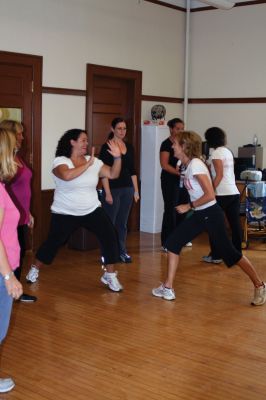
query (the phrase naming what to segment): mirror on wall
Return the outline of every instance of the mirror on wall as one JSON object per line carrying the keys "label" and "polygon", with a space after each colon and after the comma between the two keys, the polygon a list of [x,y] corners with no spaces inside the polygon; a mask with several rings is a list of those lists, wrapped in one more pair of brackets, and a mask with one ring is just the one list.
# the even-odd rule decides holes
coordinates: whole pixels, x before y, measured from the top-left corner
{"label": "mirror on wall", "polygon": [[6,119],[13,120],[20,122],[22,122],[22,109],[18,108],[14,108],[0,107],[0,122]]}

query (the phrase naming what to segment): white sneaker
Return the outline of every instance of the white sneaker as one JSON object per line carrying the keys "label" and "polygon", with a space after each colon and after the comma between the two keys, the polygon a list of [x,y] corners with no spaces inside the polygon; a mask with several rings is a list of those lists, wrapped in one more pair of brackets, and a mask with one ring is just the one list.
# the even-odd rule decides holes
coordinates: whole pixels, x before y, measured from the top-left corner
{"label": "white sneaker", "polygon": [[251,303],[251,304],[256,306],[263,305],[265,303],[266,299],[266,286],[265,282],[264,285],[254,289],[254,298]]}
{"label": "white sneaker", "polygon": [[5,393],[10,391],[14,388],[15,384],[13,380],[11,378],[7,378],[5,379],[0,379],[0,393]]}
{"label": "white sneaker", "polygon": [[123,288],[123,287],[120,283],[117,277],[117,272],[110,273],[106,272],[105,272],[103,276],[101,278],[101,282],[108,286],[110,290],[117,292],[121,291]]}
{"label": "white sneaker", "polygon": [[192,247],[192,242],[188,242],[185,246],[186,247]]}
{"label": "white sneaker", "polygon": [[31,283],[35,283],[38,279],[39,275],[39,269],[32,265],[27,275],[26,274],[26,278],[27,282]]}
{"label": "white sneaker", "polygon": [[162,283],[158,288],[154,288],[152,291],[152,293],[154,296],[163,298],[166,300],[173,300],[176,298],[175,295],[174,289],[170,288],[166,288]]}
{"label": "white sneaker", "polygon": [[203,256],[202,258],[202,262],[203,261],[207,263],[219,264],[223,262],[223,260],[221,259],[213,259],[211,255],[207,256]]}

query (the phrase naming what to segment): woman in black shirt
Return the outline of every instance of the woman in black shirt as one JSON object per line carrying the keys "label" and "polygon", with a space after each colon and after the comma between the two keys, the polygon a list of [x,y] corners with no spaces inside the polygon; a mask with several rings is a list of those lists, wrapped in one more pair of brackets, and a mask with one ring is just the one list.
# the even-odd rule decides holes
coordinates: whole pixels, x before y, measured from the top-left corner
{"label": "woman in black shirt", "polygon": [[[136,173],[134,166],[134,150],[132,145],[124,141],[126,134],[126,121],[122,118],[115,118],[111,124],[111,132],[109,135],[108,140],[113,139],[118,143],[122,154],[122,163],[120,175],[118,178],[110,181],[106,178],[102,178],[103,190],[103,194],[102,203],[105,210],[109,216],[117,230],[118,236],[120,255],[120,259],[122,262],[129,263],[132,261],[130,256],[127,253],[126,245],[127,227],[127,222],[133,199],[137,202],[139,199],[139,193]],[[108,150],[108,146],[105,142],[102,147],[100,152],[99,157],[106,165],[112,166],[114,158],[110,154]]]}
{"label": "woman in black shirt", "polygon": [[[182,220],[184,217],[177,214],[175,207],[180,203],[186,203],[188,200],[188,195],[187,191],[183,186],[179,160],[174,156],[173,143],[176,132],[184,130],[184,123],[180,118],[175,118],[168,121],[168,126],[170,130],[170,136],[162,142],[160,149],[160,163],[162,168],[161,177],[161,186],[164,203],[164,209],[161,233],[161,243],[165,251],[165,242],[167,238],[177,225],[178,219]],[[192,245],[189,241],[186,246],[190,246]]]}

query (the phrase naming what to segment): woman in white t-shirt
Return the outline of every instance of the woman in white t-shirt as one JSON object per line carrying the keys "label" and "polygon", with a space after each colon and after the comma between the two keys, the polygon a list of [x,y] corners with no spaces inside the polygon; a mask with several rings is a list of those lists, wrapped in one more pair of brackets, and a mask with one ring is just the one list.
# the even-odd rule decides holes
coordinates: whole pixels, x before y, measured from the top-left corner
{"label": "woman in white t-shirt", "polygon": [[236,249],[227,235],[223,211],[217,204],[209,172],[205,164],[200,160],[202,143],[200,136],[194,132],[184,131],[176,135],[173,146],[175,152],[175,156],[187,167],[184,182],[190,197],[190,203],[186,204],[182,204],[176,207],[177,211],[182,214],[189,211],[192,207],[194,211],[190,218],[185,219],[169,236],[166,241],[166,246],[168,250],[168,273],[165,282],[157,288],[152,291],[154,296],[163,298],[167,300],[175,300],[175,293],[173,287],[174,280],[179,262],[179,255],[184,245],[196,237],[205,230],[213,240],[215,244],[215,249],[220,255],[227,266],[231,267],[236,264],[245,272],[252,282],[255,289],[254,298],[251,303],[254,305],[261,305],[265,303],[266,299],[266,290],[265,285],[260,278],[249,260]]}
{"label": "woman in white t-shirt", "polygon": [[119,261],[119,257],[118,244],[115,229],[102,207],[98,197],[96,188],[99,178],[104,178],[113,179],[119,177],[121,166],[121,152],[119,146],[112,140],[108,141],[109,153],[113,156],[114,162],[112,167],[107,166],[100,160],[94,156],[94,148],[92,148],[92,156],[87,155],[88,145],[88,139],[87,134],[84,130],[76,129],[70,129],[61,138],[58,143],[57,149],[52,171],[54,176],[55,186],[54,200],[51,207],[52,214],[50,228],[47,239],[37,251],[35,260],[30,269],[26,277],[27,281],[31,283],[36,282],[39,276],[39,268],[44,264],[50,264],[55,257],[58,250],[67,240],[73,231],[80,227],[84,227],[94,233],[97,237],[101,245],[101,250],[104,257],[106,271],[100,280],[113,291],[119,291],[123,289],[117,278],[117,274],[114,270],[113,264]]}
{"label": "woman in white t-shirt", "polygon": [[[217,127],[211,127],[205,133],[205,138],[209,147],[214,149],[209,160],[210,162],[210,169],[217,202],[223,210],[227,218],[232,234],[232,241],[235,248],[241,253],[242,231],[240,217],[240,194],[235,182],[234,167],[234,160],[232,152],[226,147],[226,135],[224,131]],[[208,256],[203,256],[203,261],[216,264],[222,262],[221,257],[215,250],[215,248],[212,240],[210,237],[210,246],[211,250]]]}

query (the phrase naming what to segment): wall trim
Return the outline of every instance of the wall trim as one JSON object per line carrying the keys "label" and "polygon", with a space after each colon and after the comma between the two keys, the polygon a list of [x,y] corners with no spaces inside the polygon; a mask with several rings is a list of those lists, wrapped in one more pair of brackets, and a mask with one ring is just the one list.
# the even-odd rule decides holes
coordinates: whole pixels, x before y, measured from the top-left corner
{"label": "wall trim", "polygon": [[[169,3],[165,3],[159,0],[144,0],[144,1],[152,3],[165,7],[174,9],[178,11],[185,12],[186,12],[186,8],[177,6],[174,5]],[[266,2],[266,0],[251,0],[249,1],[236,3],[234,7],[233,8],[237,7],[252,6],[252,5],[265,4]],[[191,8],[190,12],[197,12],[213,10],[219,10],[216,8],[211,6],[208,6],[204,7]]]}
{"label": "wall trim", "polygon": [[255,97],[245,98],[239,97],[241,98],[192,98],[188,99],[188,103],[191,104],[231,104],[250,103],[266,103],[266,97]]}
{"label": "wall trim", "polygon": [[141,100],[144,101],[164,102],[169,103],[183,103],[184,99],[182,98],[167,97],[159,96],[145,95],[141,95]]}
{"label": "wall trim", "polygon": [[162,6],[169,8],[171,8],[179,11],[186,12],[186,8],[179,6],[174,5],[169,3],[167,3],[157,0],[144,0],[144,1],[156,4]]}
{"label": "wall trim", "polygon": [[[237,98],[189,98],[188,101],[189,104],[225,104],[262,103],[266,103],[266,97],[241,97]],[[61,95],[66,95],[79,96],[86,97],[86,90],[73,89],[67,88],[42,87],[42,93],[54,94]],[[145,95],[141,94],[141,101],[157,102],[182,104],[184,100],[183,98],[169,97],[161,96]],[[266,3],[266,1],[262,0]]]}
{"label": "wall trim", "polygon": [[64,95],[81,96],[86,96],[86,90],[73,89],[65,88],[47,87],[42,86],[42,93],[54,94],[59,95]]}

